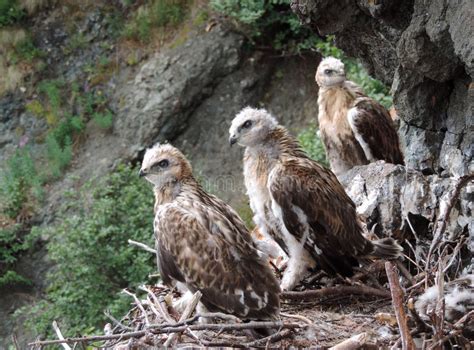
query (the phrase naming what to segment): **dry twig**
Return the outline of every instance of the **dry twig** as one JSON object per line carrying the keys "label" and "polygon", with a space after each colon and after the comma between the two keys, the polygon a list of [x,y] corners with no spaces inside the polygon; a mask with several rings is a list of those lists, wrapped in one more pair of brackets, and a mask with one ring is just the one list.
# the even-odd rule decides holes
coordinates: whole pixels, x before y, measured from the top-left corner
{"label": "dry twig", "polygon": [[[172,323],[176,321],[169,315],[169,314],[166,308],[167,307],[163,307],[159,300],[153,292],[145,286],[144,285],[139,287],[139,289],[140,289],[147,292],[148,293],[147,298],[148,301],[153,313],[158,316],[159,313],[165,321],[171,324]],[[158,309],[154,306],[157,305]],[[152,299],[154,300],[150,300],[150,296]]]}
{"label": "dry twig", "polygon": [[31,346],[42,346],[54,344],[60,344],[65,343],[69,344],[80,343],[86,343],[109,340],[116,339],[126,340],[132,338],[138,338],[145,335],[149,332],[156,334],[166,334],[186,331],[186,329],[197,330],[226,331],[265,328],[272,328],[291,329],[304,328],[308,326],[295,323],[286,323],[278,321],[272,321],[258,322],[254,322],[233,324],[208,324],[186,325],[173,327],[169,325],[156,324],[152,324],[144,330],[119,334],[109,335],[102,335],[73,338],[67,338],[63,340],[52,340],[36,341],[29,344]]}
{"label": "dry twig", "polygon": [[21,350],[21,349],[18,343],[17,337],[15,333],[14,333],[11,335],[12,341],[16,350]]}
{"label": "dry twig", "polygon": [[147,314],[142,304],[135,294],[130,292],[125,289],[123,289],[123,292],[133,298],[137,306],[141,311],[145,319],[145,322],[147,326],[150,324]]}
{"label": "dry twig", "polygon": [[364,332],[354,336],[341,342],[341,343],[337,344],[328,350],[343,350],[372,349],[377,349],[378,347],[373,343],[371,338],[368,333]]}
{"label": "dry twig", "polygon": [[144,250],[153,254],[156,254],[157,252],[156,250],[143,243],[132,240],[129,239],[128,242],[131,246],[132,245],[136,246]]}
{"label": "dry twig", "polygon": [[288,337],[292,334],[291,330],[286,329],[288,330],[279,331],[267,337],[262,338],[249,342],[245,343],[244,346],[246,348],[250,348],[265,344],[267,345],[273,343],[274,343]]}
{"label": "dry twig", "polygon": [[[60,329],[55,320],[52,323],[53,328],[59,340],[64,340],[64,338]],[[64,343],[62,343],[62,347],[66,350],[72,350],[72,349],[68,344]]]}
{"label": "dry twig", "polygon": [[381,297],[386,298],[390,298],[390,292],[388,291],[375,288],[367,286],[361,285],[346,286],[342,285],[343,286],[328,287],[315,290],[310,290],[298,292],[299,291],[289,291],[281,293],[281,297],[286,299],[293,300],[301,300],[318,298],[331,297],[343,295],[368,295]]}
{"label": "dry twig", "polygon": [[[196,308],[203,294],[199,291],[197,291],[189,302],[180,318],[178,322],[182,322],[189,318]],[[178,333],[173,333],[166,341],[164,345],[165,347],[169,347],[179,335],[180,333],[176,332]]]}
{"label": "dry twig", "polygon": [[396,266],[392,262],[388,261],[385,263],[385,267],[390,286],[391,294],[392,298],[392,302],[400,332],[400,334],[402,341],[402,348],[405,350],[410,350],[415,349],[414,343],[408,327],[407,319],[403,303],[403,292],[400,286],[398,278],[399,277]]}
{"label": "dry twig", "polygon": [[122,322],[118,320],[114,317],[107,311],[104,311],[104,315],[112,321],[116,326],[129,331],[133,331],[134,329],[130,327],[123,324]]}

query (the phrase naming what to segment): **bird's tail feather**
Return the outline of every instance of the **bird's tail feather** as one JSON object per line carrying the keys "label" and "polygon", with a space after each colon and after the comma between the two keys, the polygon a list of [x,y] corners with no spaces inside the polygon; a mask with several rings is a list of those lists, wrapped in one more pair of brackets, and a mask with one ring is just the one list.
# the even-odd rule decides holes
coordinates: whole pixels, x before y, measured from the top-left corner
{"label": "bird's tail feather", "polygon": [[403,249],[393,238],[384,238],[379,240],[373,241],[374,250],[372,254],[375,257],[386,259],[396,259],[402,255]]}

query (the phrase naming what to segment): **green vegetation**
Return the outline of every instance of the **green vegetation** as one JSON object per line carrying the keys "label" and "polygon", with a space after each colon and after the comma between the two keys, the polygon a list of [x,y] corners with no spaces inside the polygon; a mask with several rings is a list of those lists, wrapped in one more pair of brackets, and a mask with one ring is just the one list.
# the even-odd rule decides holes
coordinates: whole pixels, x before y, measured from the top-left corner
{"label": "green vegetation", "polygon": [[44,53],[39,49],[35,45],[30,35],[27,35],[25,38],[14,45],[12,59],[13,62],[23,61],[30,62],[37,58],[43,57]]}
{"label": "green vegetation", "polygon": [[2,199],[0,203],[0,214],[3,214],[11,218],[15,218],[20,214],[22,210],[26,210],[34,205],[34,202],[40,200],[42,196],[42,181],[39,176],[29,149],[25,147],[19,149],[6,161],[5,165],[0,174],[0,195]]}
{"label": "green vegetation", "polygon": [[112,126],[113,122],[113,116],[111,110],[107,110],[103,113],[94,113],[93,116],[93,120],[100,128],[104,129],[108,129]]}
{"label": "green vegetation", "polygon": [[126,24],[123,33],[126,38],[136,40],[143,42],[149,42],[151,38],[152,28],[161,28],[169,26],[174,26],[182,22],[184,18],[189,5],[189,0],[153,0],[147,2],[138,8],[131,18]]}
{"label": "green vegetation", "polygon": [[19,216],[26,218],[30,215],[36,203],[42,199],[42,180],[38,174],[29,149],[27,148],[20,148],[5,162],[5,166],[0,173],[0,204],[0,217],[1,221],[0,232],[0,287],[19,283],[26,284],[30,282],[12,270],[13,266],[16,261],[19,254],[27,250],[30,246],[31,242],[25,240],[26,238],[22,233],[23,226],[20,224],[15,224],[13,219]]}
{"label": "green vegetation", "polygon": [[259,0],[210,0],[211,8],[233,20],[239,29],[256,44],[268,45],[268,43],[276,50],[285,53],[298,53],[311,47],[311,42],[315,40],[314,34],[308,28],[301,26],[299,20],[290,9],[290,0],[273,0],[269,1]]}
{"label": "green vegetation", "polygon": [[86,47],[88,42],[86,36],[81,32],[77,32],[71,36],[67,45],[63,50],[65,54],[69,54],[78,49],[82,49]]}
{"label": "green vegetation", "polygon": [[5,228],[0,228],[0,288],[16,284],[30,284],[29,280],[15,272],[11,268],[16,261],[18,254],[25,251],[30,248],[31,242],[21,237],[21,225],[12,225],[11,227]]}
{"label": "green vegetation", "polygon": [[20,20],[25,16],[25,12],[18,3],[18,0],[0,0],[0,28],[5,26],[10,25]]}
{"label": "green vegetation", "polygon": [[324,166],[328,166],[328,162],[326,158],[325,148],[322,142],[317,133],[317,128],[311,127],[304,130],[298,134],[297,138],[301,146],[308,155],[313,159],[317,161]]}
{"label": "green vegetation", "polygon": [[[31,235],[47,235],[51,238],[48,244],[49,257],[56,266],[48,277],[48,286],[45,300],[35,306],[29,318],[29,326],[39,334],[49,333],[52,320],[58,320],[64,327],[65,335],[85,334],[101,330],[105,321],[104,310],[108,310],[117,317],[121,316],[129,309],[130,299],[121,293],[122,288],[135,288],[146,281],[148,275],[156,270],[154,255],[130,246],[126,240],[131,239],[153,246],[153,195],[149,186],[137,176],[138,170],[127,166],[120,166],[117,171],[94,184],[89,182],[79,191],[71,191],[61,211],[57,225],[43,229],[35,228]],[[29,312],[24,309],[21,313]]]}
{"label": "green vegetation", "polygon": [[[46,80],[39,83],[38,90],[41,95],[41,99],[34,100],[26,106],[26,109],[38,117],[45,118],[50,128],[49,129],[45,139],[47,152],[48,166],[43,171],[48,178],[56,178],[60,177],[64,170],[69,164],[73,156],[73,143],[82,133],[85,129],[86,122],[91,119],[101,128],[107,129],[111,127],[113,122],[113,113],[107,108],[108,100],[101,90],[82,92],[76,84],[72,85],[71,89],[66,89],[65,83],[60,80]],[[81,111],[80,115],[74,115],[72,111]],[[104,66],[109,63],[101,60],[100,64]],[[95,68],[92,66],[90,73],[95,72]]]}

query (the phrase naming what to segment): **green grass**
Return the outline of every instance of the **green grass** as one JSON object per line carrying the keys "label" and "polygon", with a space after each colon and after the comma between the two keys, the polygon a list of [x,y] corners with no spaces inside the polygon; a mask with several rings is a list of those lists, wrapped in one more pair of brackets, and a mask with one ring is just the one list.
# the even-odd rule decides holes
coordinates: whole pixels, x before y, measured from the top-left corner
{"label": "green grass", "polygon": [[56,267],[49,274],[45,299],[34,307],[25,309],[19,313],[29,313],[29,326],[38,334],[51,333],[51,321],[58,320],[66,336],[102,331],[106,319],[103,313],[106,308],[119,319],[129,308],[131,300],[120,292],[124,288],[135,288],[146,281],[148,275],[156,271],[155,257],[151,254],[131,246],[127,242],[128,238],[153,246],[153,205],[154,197],[151,189],[145,181],[137,176],[138,170],[127,166],[120,166],[117,171],[94,183],[89,182],[78,191],[71,191],[64,201],[55,226],[34,229],[32,235],[35,236],[47,234],[50,238],[48,246],[49,257]]}
{"label": "green grass", "polygon": [[123,34],[126,38],[135,40],[146,43],[151,40],[152,32],[153,28],[163,28],[169,26],[175,26],[182,22],[188,9],[190,2],[189,0],[153,0],[147,2],[139,8],[127,22],[124,28]]}
{"label": "green grass", "polygon": [[44,52],[36,47],[30,35],[27,35],[25,39],[22,40],[14,45],[12,59],[13,63],[21,61],[31,62],[37,58],[40,58],[44,56]]}

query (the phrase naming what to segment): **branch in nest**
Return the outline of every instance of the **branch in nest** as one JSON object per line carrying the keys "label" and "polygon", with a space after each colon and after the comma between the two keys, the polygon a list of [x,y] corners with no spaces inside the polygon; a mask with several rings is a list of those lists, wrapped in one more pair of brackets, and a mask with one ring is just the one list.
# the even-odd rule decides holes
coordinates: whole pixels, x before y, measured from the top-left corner
{"label": "branch in nest", "polygon": [[281,297],[286,299],[295,300],[301,300],[318,298],[331,297],[343,295],[365,295],[376,296],[385,298],[389,298],[391,294],[387,291],[367,286],[356,285],[354,286],[341,286],[329,287],[316,290],[310,290],[298,292],[296,291],[282,292]]}
{"label": "branch in nest", "polygon": [[142,304],[135,294],[130,292],[125,289],[124,288],[122,292],[132,297],[134,300],[137,306],[141,311],[143,315],[147,326],[150,324],[147,314]]}
{"label": "branch in nest", "polygon": [[31,346],[42,346],[54,344],[61,344],[65,343],[69,344],[78,343],[86,343],[116,339],[126,340],[132,338],[138,338],[143,336],[150,332],[154,334],[167,334],[171,333],[182,332],[188,329],[193,330],[207,330],[223,332],[222,331],[240,330],[264,328],[272,328],[291,329],[304,328],[308,326],[295,323],[286,323],[278,321],[255,322],[230,324],[208,324],[186,325],[174,327],[175,326],[156,324],[151,324],[147,329],[140,331],[119,334],[94,336],[73,338],[67,338],[63,340],[52,340],[38,341],[28,344]]}
{"label": "branch in nest", "polygon": [[[187,319],[189,318],[196,308],[203,294],[199,291],[197,291],[193,296],[192,298],[186,306],[186,307],[178,322],[182,322]],[[180,334],[178,331],[177,333],[173,333],[166,341],[164,345],[164,347],[169,347],[179,335]]]}
{"label": "branch in nest", "polygon": [[[64,340],[64,338],[60,329],[56,321],[53,321],[52,325],[59,340]],[[64,343],[62,343],[62,347],[66,350],[72,350],[72,349],[68,344]]]}
{"label": "branch in nest", "polygon": [[245,348],[250,348],[265,344],[267,348],[268,344],[274,343],[288,337],[292,334],[291,330],[286,329],[286,330],[276,332],[276,333],[264,338],[258,339],[254,341],[243,344]]}
{"label": "branch in nest", "polygon": [[341,342],[341,343],[337,344],[328,350],[343,350],[368,349],[366,350],[373,349],[378,349],[377,345],[373,343],[373,341],[368,333],[364,332],[354,336]]}
{"label": "branch in nest", "polygon": [[403,292],[400,286],[398,278],[399,278],[396,266],[392,262],[388,261],[385,263],[385,267],[390,286],[391,293],[392,299],[392,304],[394,309],[398,324],[402,341],[402,346],[403,350],[408,350],[415,349],[414,343],[408,327],[407,317],[404,309],[403,300]]}
{"label": "branch in nest", "polygon": [[157,252],[156,250],[143,243],[132,240],[129,239],[128,242],[131,246],[132,245],[136,246],[144,250],[153,254],[156,254]]}

